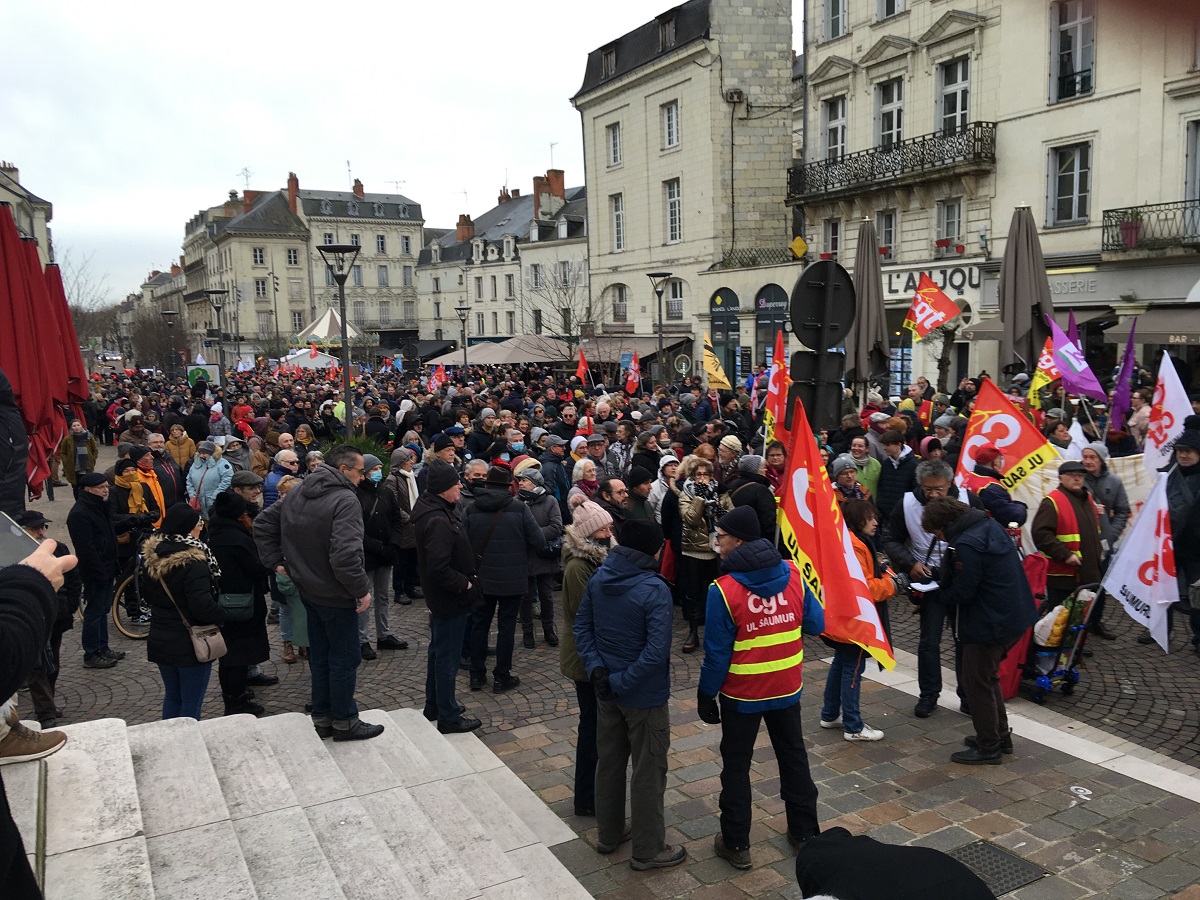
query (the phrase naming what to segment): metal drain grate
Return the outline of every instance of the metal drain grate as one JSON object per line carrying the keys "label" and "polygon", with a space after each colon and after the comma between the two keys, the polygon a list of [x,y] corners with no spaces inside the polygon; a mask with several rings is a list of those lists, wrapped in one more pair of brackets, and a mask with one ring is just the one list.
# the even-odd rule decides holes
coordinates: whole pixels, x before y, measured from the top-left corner
{"label": "metal drain grate", "polygon": [[1027,861],[988,841],[980,840],[951,851],[947,854],[963,863],[984,881],[997,897],[1037,881],[1050,873],[1038,866]]}

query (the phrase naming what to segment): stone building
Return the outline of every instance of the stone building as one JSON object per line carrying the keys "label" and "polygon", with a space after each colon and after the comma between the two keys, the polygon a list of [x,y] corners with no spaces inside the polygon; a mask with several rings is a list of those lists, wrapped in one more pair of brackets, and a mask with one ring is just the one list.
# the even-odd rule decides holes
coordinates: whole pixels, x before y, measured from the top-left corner
{"label": "stone building", "polygon": [[21,184],[19,168],[13,163],[0,161],[0,202],[9,205],[19,233],[24,237],[35,239],[43,266],[53,261],[53,251],[49,226],[53,212],[52,204],[34,194]]}

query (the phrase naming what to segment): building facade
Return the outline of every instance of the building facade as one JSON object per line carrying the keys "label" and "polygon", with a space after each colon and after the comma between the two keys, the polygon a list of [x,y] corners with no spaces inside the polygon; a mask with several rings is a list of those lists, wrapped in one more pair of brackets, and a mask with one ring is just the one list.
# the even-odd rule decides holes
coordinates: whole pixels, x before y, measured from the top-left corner
{"label": "building facade", "polygon": [[36,240],[41,261],[43,266],[53,261],[54,257],[49,226],[53,212],[52,204],[34,194],[21,184],[19,168],[13,163],[0,161],[0,202],[9,205],[19,233],[24,237]]}

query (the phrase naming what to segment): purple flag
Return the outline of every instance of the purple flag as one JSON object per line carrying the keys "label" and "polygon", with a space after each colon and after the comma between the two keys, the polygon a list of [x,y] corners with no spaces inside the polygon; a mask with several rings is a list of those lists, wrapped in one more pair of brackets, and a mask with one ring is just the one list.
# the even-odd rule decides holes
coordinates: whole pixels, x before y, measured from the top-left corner
{"label": "purple flag", "polygon": [[1064,392],[1093,398],[1102,403],[1107,402],[1107,396],[1088,364],[1081,348],[1068,337],[1051,317],[1047,316],[1046,320],[1051,331],[1054,359],[1060,371]]}
{"label": "purple flag", "polygon": [[1110,417],[1111,427],[1123,430],[1125,422],[1125,415],[1131,406],[1131,380],[1134,363],[1134,338],[1137,321],[1135,316],[1131,325],[1127,343],[1117,377],[1116,382]]}
{"label": "purple flag", "polygon": [[1077,325],[1075,318],[1073,308],[1069,312],[1069,319],[1068,323],[1067,336],[1072,343],[1082,348]]}

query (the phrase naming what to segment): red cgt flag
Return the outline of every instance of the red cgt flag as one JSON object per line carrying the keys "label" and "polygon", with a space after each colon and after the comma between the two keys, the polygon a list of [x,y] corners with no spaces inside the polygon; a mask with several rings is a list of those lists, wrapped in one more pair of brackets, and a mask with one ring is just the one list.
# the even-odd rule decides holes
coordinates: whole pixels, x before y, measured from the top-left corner
{"label": "red cgt flag", "polygon": [[314,359],[318,357],[318,350],[315,342],[310,342],[310,359]]}
{"label": "red cgt flag", "polygon": [[635,349],[627,375],[625,386],[626,392],[631,395],[635,395],[639,390],[641,380],[639,359],[637,351]]}
{"label": "red cgt flag", "polygon": [[589,372],[589,367],[583,352],[582,348],[579,349],[579,362],[576,370],[575,375],[581,382],[585,381]]}
{"label": "red cgt flag", "polygon": [[945,294],[926,274],[922,273],[917,286],[917,291],[902,326],[912,331],[915,340],[923,339],[934,329],[950,321],[961,313],[958,305]]}
{"label": "red cgt flag", "polygon": [[1059,455],[1057,451],[1023,413],[1010,397],[1006,395],[989,379],[985,379],[978,390],[973,411],[966,430],[956,472],[956,483],[976,492],[989,484],[989,479],[974,474],[976,452],[986,443],[991,443],[1001,451],[1003,464],[999,469],[1005,488],[1011,491],[1014,486]]}
{"label": "red cgt flag", "polygon": [[790,435],[786,427],[786,411],[787,397],[791,381],[788,371],[788,364],[784,347],[784,331],[778,330],[776,337],[764,409],[764,421],[766,440],[781,440],[786,446],[790,444]]}
{"label": "red cgt flag", "polygon": [[801,402],[796,400],[787,469],[778,517],[781,533],[794,561],[824,609],[826,629],[824,634],[833,640],[862,647],[886,669],[895,668],[894,655],[855,553],[831,483],[825,473],[814,435]]}

